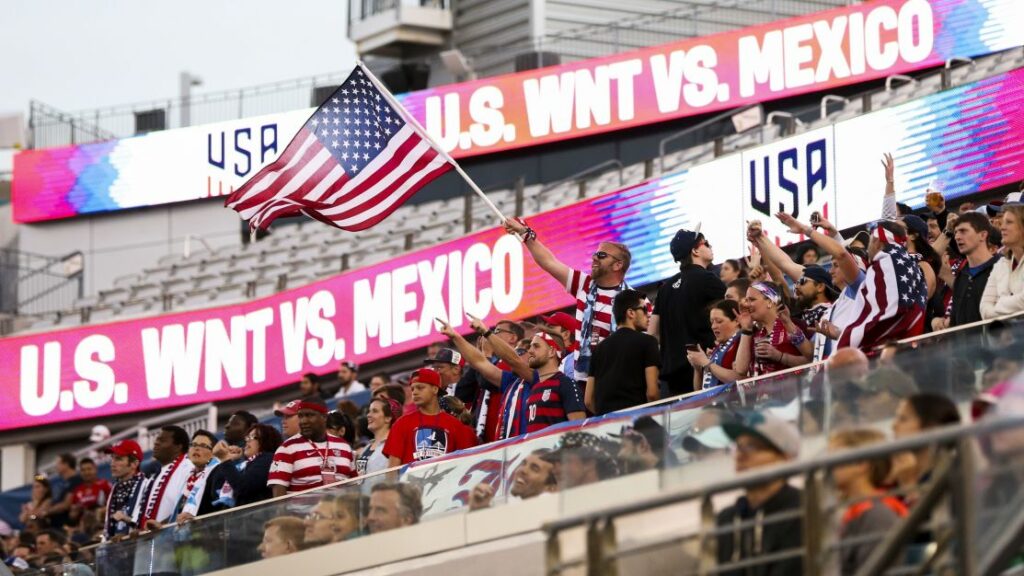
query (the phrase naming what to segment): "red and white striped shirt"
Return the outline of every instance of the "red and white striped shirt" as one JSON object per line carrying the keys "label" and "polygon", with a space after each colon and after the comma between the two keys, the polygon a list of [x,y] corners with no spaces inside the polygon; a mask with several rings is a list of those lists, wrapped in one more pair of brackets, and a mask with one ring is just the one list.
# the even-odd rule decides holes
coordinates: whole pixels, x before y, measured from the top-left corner
{"label": "red and white striped shirt", "polygon": [[[595,299],[591,338],[589,342],[584,342],[582,338],[582,330],[587,302],[591,289],[592,278],[590,274],[579,270],[572,270],[568,277],[566,287],[567,292],[576,298],[576,313],[577,327],[575,333],[575,339],[579,346],[574,353],[574,358],[578,361],[582,348],[587,347],[591,350],[611,334],[613,314],[612,308],[614,299],[623,287],[619,285],[609,288],[598,286]],[[576,368],[574,378],[578,381],[585,380],[588,376],[586,372]]]}
{"label": "red and white striped shirt", "polygon": [[352,463],[352,453],[350,445],[340,437],[328,435],[325,442],[314,442],[299,434],[288,439],[279,447],[275,453],[266,484],[286,486],[289,492],[297,492],[319,487],[325,485],[323,474],[324,468],[333,473],[336,480],[351,478],[356,476]]}

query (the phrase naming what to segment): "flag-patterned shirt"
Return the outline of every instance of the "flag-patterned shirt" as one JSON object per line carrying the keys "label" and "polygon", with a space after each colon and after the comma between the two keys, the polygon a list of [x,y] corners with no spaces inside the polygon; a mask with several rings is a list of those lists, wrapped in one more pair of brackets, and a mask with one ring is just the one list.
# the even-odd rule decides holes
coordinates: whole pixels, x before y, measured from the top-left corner
{"label": "flag-patterned shirt", "polygon": [[590,274],[579,270],[571,270],[565,287],[568,293],[576,297],[576,312],[577,328],[575,334],[575,339],[579,347],[574,353],[575,369],[575,381],[585,381],[588,375],[588,370],[581,369],[580,356],[583,352],[583,348],[587,349],[588,356],[595,346],[611,334],[613,321],[612,305],[615,297],[624,287],[624,285],[607,288],[597,286],[592,324],[591,337],[584,342],[583,337],[584,324],[588,299],[592,289],[592,278]]}
{"label": "flag-patterned shirt", "polygon": [[839,347],[858,347],[862,349],[869,349],[889,341],[921,334],[924,328],[927,294],[927,285],[916,260],[901,245],[887,244],[876,254],[867,271],[865,279],[857,295],[858,315],[844,329],[838,343]]}
{"label": "flag-patterned shirt", "polygon": [[528,389],[528,394],[525,405],[526,413],[526,432],[531,433],[568,420],[568,415],[575,412],[585,413],[585,408],[579,389],[574,381],[560,372],[545,380],[539,380],[535,370],[535,381]]}
{"label": "flag-patterned shirt", "polygon": [[289,492],[296,492],[319,487],[325,485],[323,474],[324,469],[334,474],[336,480],[351,478],[356,475],[352,465],[352,454],[350,445],[342,438],[328,434],[324,442],[315,442],[299,434],[285,441],[276,451],[270,470],[267,484],[286,486]]}

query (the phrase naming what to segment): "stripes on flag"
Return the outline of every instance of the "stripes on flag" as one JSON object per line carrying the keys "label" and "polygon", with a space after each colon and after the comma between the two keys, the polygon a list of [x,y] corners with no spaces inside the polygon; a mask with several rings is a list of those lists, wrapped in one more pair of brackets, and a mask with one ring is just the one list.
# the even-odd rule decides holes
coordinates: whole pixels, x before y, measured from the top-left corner
{"label": "stripes on flag", "polygon": [[374,226],[393,212],[426,184],[453,168],[448,158],[392,105],[382,90],[359,65],[333,95],[325,101],[302,127],[277,160],[265,167],[226,199],[225,205],[237,211],[243,219],[248,220],[252,229],[266,229],[275,218],[302,213],[333,226],[352,231],[359,231]]}
{"label": "stripes on flag", "polygon": [[845,328],[838,341],[838,347],[854,347],[869,349],[889,341],[918,335],[923,332],[925,316],[927,293],[926,283],[917,262],[901,245],[887,244],[875,257],[867,271],[865,279],[858,293],[857,302],[860,306],[860,312],[856,319]]}

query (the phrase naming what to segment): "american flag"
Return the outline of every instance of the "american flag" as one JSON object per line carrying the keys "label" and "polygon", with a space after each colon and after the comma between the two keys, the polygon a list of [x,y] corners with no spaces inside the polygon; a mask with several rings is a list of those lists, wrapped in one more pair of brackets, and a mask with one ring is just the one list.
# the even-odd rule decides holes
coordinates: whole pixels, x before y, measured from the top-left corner
{"label": "american flag", "polygon": [[908,253],[904,247],[896,244],[886,244],[877,254],[866,272],[866,276],[855,300],[860,308],[859,316],[844,329],[838,342],[839,347],[849,346],[869,349],[889,341],[918,335],[923,332],[927,297],[927,286],[916,259]]}
{"label": "american flag", "polygon": [[388,216],[424,185],[453,168],[446,154],[438,150],[413,122],[407,121],[370,74],[359,64],[335,92],[315,111],[276,160],[262,169],[226,199],[225,205],[237,211],[243,219],[248,220],[252,229],[265,229],[278,217],[303,213],[336,227],[352,231],[364,230],[375,225]]}

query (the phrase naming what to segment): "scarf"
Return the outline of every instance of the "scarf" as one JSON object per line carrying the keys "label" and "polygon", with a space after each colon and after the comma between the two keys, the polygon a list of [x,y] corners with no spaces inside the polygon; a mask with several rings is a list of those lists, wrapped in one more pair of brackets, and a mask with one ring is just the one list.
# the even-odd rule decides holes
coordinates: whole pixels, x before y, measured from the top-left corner
{"label": "scarf", "polygon": [[[575,364],[574,371],[582,373],[589,374],[589,365],[591,360],[593,348],[599,342],[594,342],[593,324],[599,288],[593,277],[588,275],[591,287],[588,291],[580,330],[579,357]],[[612,314],[610,325],[610,333],[615,332],[617,324]],[[616,290],[620,292],[629,287],[624,280]]]}
{"label": "scarf", "polygon": [[145,510],[139,522],[141,526],[145,526],[146,521],[153,520],[164,522],[170,517],[181,493],[183,492],[187,478],[193,467],[183,454],[163,468],[151,487]]}
{"label": "scarf", "polygon": [[118,480],[111,492],[106,511],[104,533],[108,538],[120,533],[126,533],[129,528],[128,524],[122,521],[114,521],[112,517],[118,510],[132,516],[134,505],[144,483],[145,477],[142,473],[138,473],[127,479]]}

